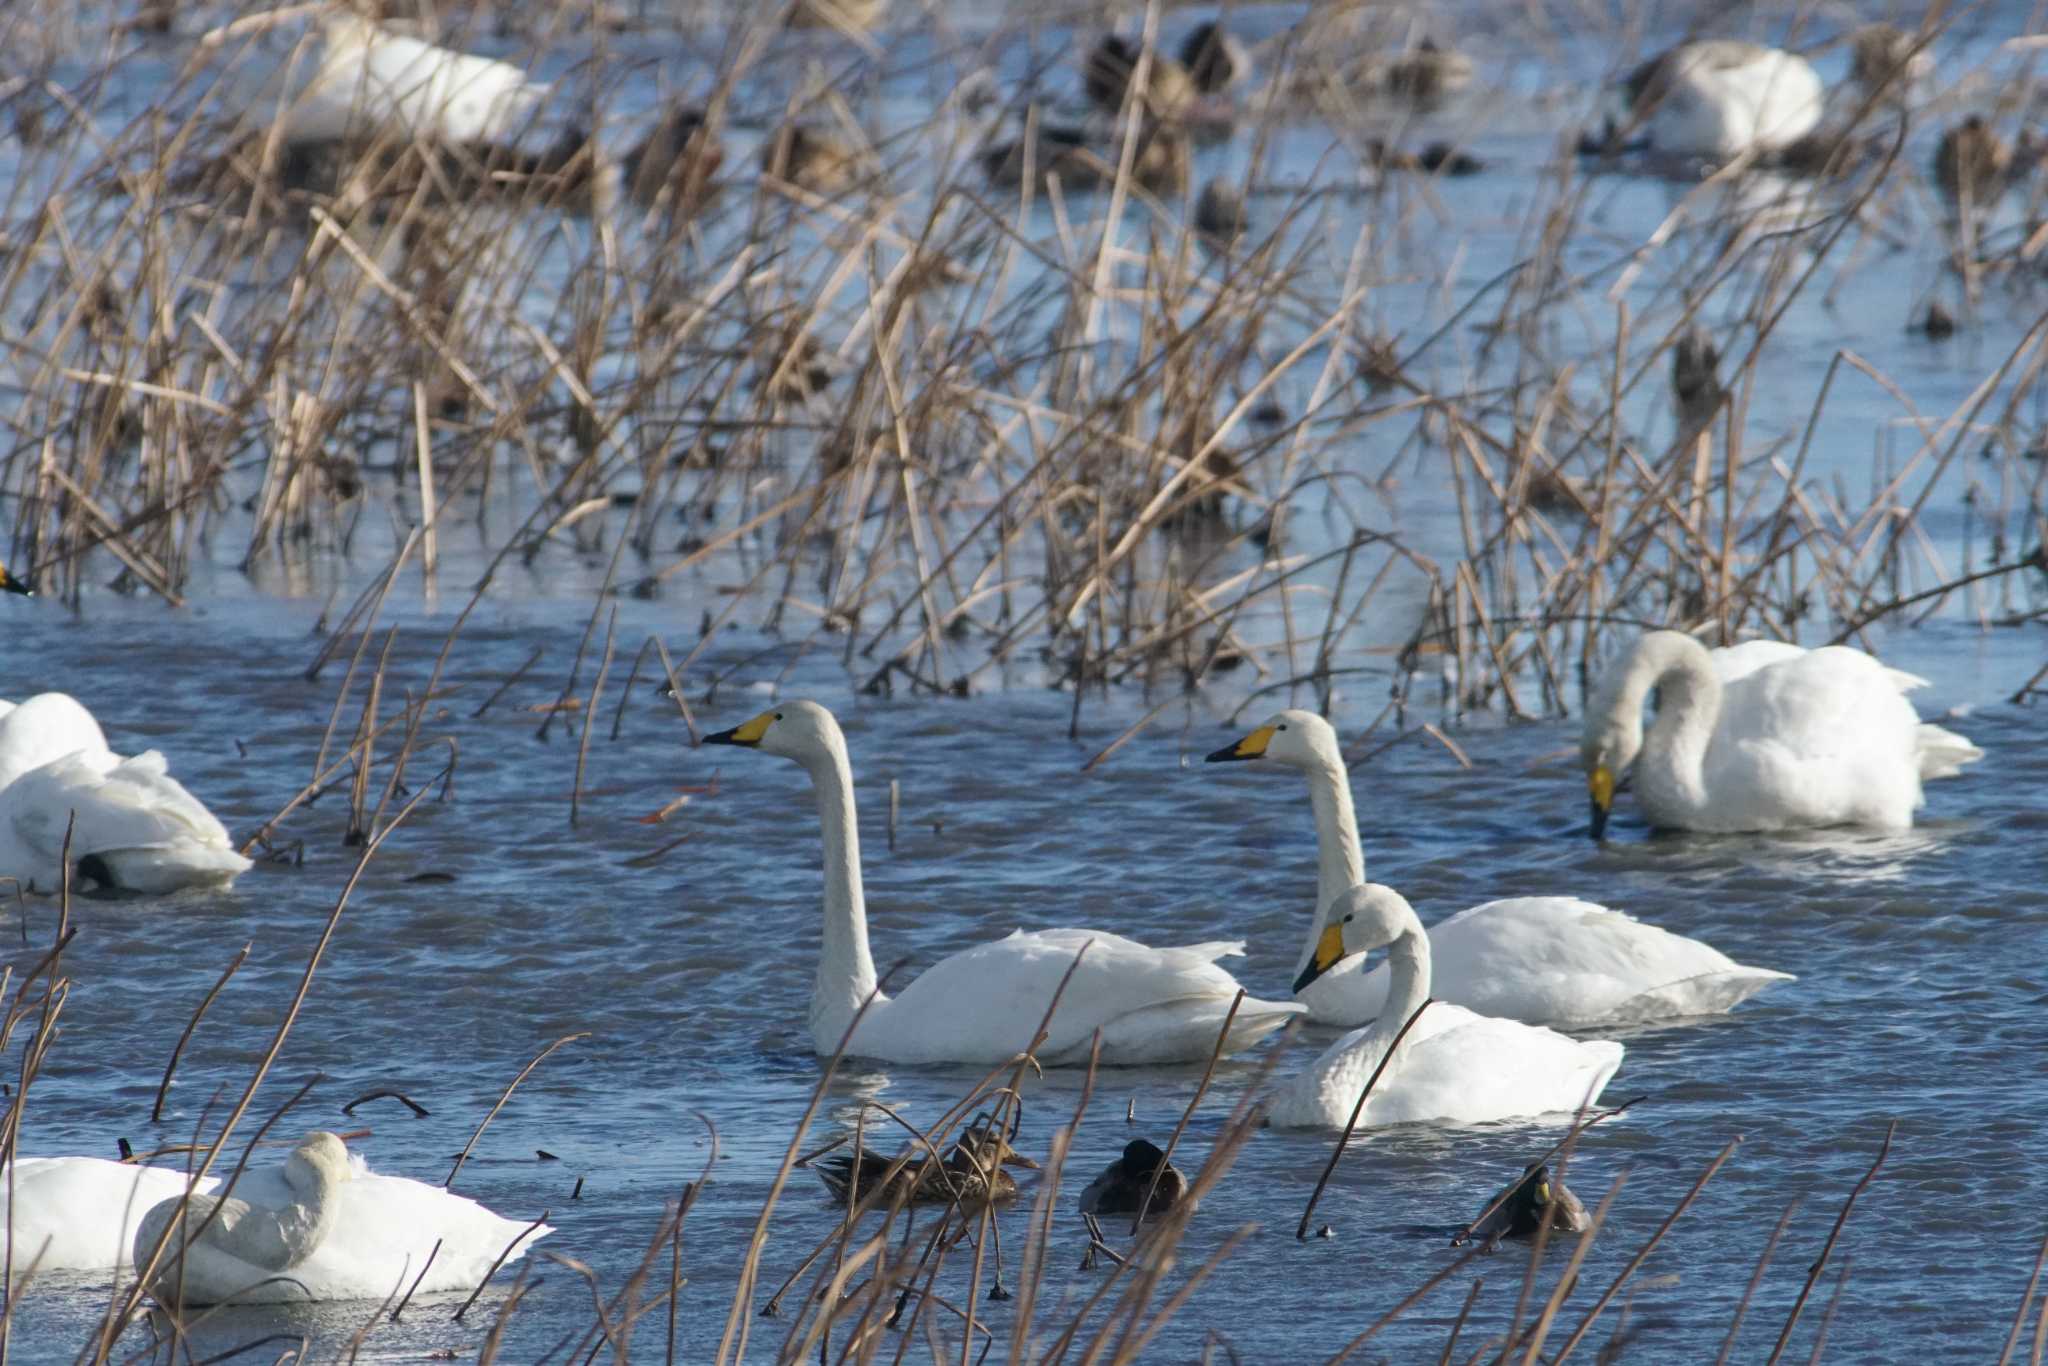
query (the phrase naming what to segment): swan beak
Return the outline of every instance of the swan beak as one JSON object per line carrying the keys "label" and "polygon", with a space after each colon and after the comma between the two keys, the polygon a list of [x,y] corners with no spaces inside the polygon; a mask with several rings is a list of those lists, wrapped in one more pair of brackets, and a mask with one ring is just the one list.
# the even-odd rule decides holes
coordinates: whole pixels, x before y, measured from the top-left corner
{"label": "swan beak", "polygon": [[1615,781],[1612,769],[1603,764],[1596,767],[1588,774],[1588,788],[1591,805],[1591,836],[1595,841],[1603,838],[1611,810],[1614,795]]}
{"label": "swan beak", "polygon": [[1309,964],[1305,966],[1293,984],[1292,991],[1296,996],[1345,956],[1341,924],[1332,922],[1324,928],[1319,937]]}
{"label": "swan beak", "polygon": [[739,726],[723,731],[704,736],[701,744],[719,744],[749,747],[758,745],[775,718],[774,712],[764,712]]}
{"label": "swan beak", "polygon": [[33,596],[33,590],[31,586],[9,573],[4,567],[0,565],[0,591],[25,596]]}
{"label": "swan beak", "polygon": [[1263,725],[1232,745],[1220,749],[1206,756],[1206,762],[1243,761],[1263,757],[1275,732],[1274,726]]}

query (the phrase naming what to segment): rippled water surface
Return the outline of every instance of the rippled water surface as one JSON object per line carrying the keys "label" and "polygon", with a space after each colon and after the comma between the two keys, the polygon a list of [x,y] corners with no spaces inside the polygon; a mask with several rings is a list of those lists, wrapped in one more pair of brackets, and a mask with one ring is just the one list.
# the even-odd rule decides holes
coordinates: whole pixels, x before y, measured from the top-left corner
{"label": "rippled water surface", "polygon": [[[1572,725],[1441,718],[1467,763],[1433,738],[1383,725],[1352,772],[1371,876],[1402,888],[1427,922],[1494,895],[1568,891],[1799,977],[1717,1020],[1635,1031],[1608,1099],[1644,1098],[1585,1140],[1570,1179],[1589,1205],[1626,1177],[1560,1321],[1569,1329],[1727,1143],[1734,1154],[1629,1283],[1625,1323],[1643,1360],[1711,1360],[1780,1214],[1796,1209],[1750,1307],[1735,1358],[1766,1356],[1837,1211],[1896,1119],[1891,1157],[1857,1207],[1792,1347],[1807,1354],[1842,1273],[1849,1277],[1828,1327],[1831,1360],[1988,1359],[2003,1339],[2048,1218],[2037,1145],[2048,1106],[2048,762],[2037,708],[2009,702],[2043,661],[2039,626],[1980,629],[1962,610],[1872,643],[1933,683],[1916,698],[1987,751],[1962,780],[1938,784],[1910,834],[1655,839],[1626,818],[1605,847],[1587,842]],[[804,1020],[818,943],[818,830],[803,773],[786,762],[733,750],[693,751],[676,708],[630,660],[654,633],[680,656],[738,578],[721,562],[669,583],[660,602],[624,599],[572,821],[583,714],[543,715],[568,689],[603,562],[553,548],[530,570],[507,566],[452,648],[408,775],[417,792],[453,753],[456,766],[367,867],[257,1109],[318,1078],[285,1127],[373,1128],[359,1146],[376,1169],[437,1181],[507,1085],[544,1046],[571,1034],[493,1121],[455,1186],[510,1217],[550,1219],[546,1249],[589,1265],[608,1295],[635,1269],[669,1202],[710,1166],[682,1239],[677,1360],[707,1360],[724,1328],[739,1257],[819,1076]],[[1258,995],[1282,995],[1311,911],[1315,847],[1305,791],[1291,773],[1202,767],[1200,757],[1299,695],[1245,696],[1254,679],[1167,704],[1107,760],[1082,767],[1166,697],[1036,689],[1027,664],[968,701],[860,697],[831,637],[809,643],[762,633],[752,611],[705,647],[685,686],[703,728],[737,724],[774,697],[814,696],[840,713],[854,754],[877,964],[921,965],[1014,928],[1085,924],[1160,943],[1243,937],[1237,975]],[[122,753],[156,747],[240,838],[271,818],[353,734],[384,637],[378,634],[337,710],[352,650],[306,677],[341,601],[363,586],[404,512],[373,489],[353,555],[236,575],[237,545],[205,546],[187,609],[90,592],[77,616],[53,601],[0,599],[0,696],[62,688],[88,704]],[[97,1153],[183,1142],[262,1056],[355,863],[341,788],[281,822],[299,857],[261,864],[227,892],[75,904],[61,1035],[29,1097],[20,1151]],[[1260,1133],[1196,1218],[1170,1287],[1248,1229],[1150,1351],[1188,1361],[1219,1340],[1247,1361],[1320,1360],[1453,1260],[1444,1235],[1559,1132],[1556,1124],[1372,1133],[1341,1161],[1314,1217],[1332,1236],[1297,1243],[1292,1230],[1333,1146],[1327,1135]],[[1986,301],[1971,338],[1932,352],[1899,330],[1942,267],[1927,243],[1788,313],[1747,414],[1758,432],[1797,436],[1834,349],[1852,336],[1931,413],[1950,413],[2035,320],[2037,301]],[[1492,173],[1440,185],[1446,275],[1458,299],[1517,257],[1520,208],[1565,119],[1523,64],[1494,51],[1516,103],[1492,119],[1459,113]],[[1525,1261],[1509,1252],[1463,1269],[1375,1340],[1391,1361],[1433,1360],[1477,1281],[1465,1351],[1509,1323]],[[1199,1067],[1104,1073],[1081,1119],[1074,1162],[1083,1179],[1136,1133],[1163,1139],[1196,1091]],[[393,624],[381,717],[426,688],[478,558],[450,529],[438,605],[407,575],[379,624]],[[818,1142],[873,1098],[930,1123],[979,1073],[854,1064],[831,1082]],[[558,1359],[590,1322],[591,1292],[572,1267],[541,1261],[538,1287],[506,1325],[505,1360]],[[1412,462],[1368,495],[1366,518],[1456,555],[1460,510],[1439,470]],[[68,1357],[99,1315],[103,1286],[46,1282],[13,1306],[16,1359]],[[460,1324],[452,1301],[416,1305],[367,1336],[364,1360],[476,1353],[504,1281]],[[1858,388],[1831,407],[1811,469],[1860,493],[1897,406]],[[195,1358],[270,1334],[313,1334],[331,1354],[369,1319],[371,1305],[221,1314],[203,1324]],[[763,1287],[781,1283],[837,1216],[801,1171],[769,1226]],[[1662,181],[1603,180],[1603,254],[1643,240],[1680,192]],[[1068,1189],[1054,1226],[1042,1323],[1062,1324],[1093,1290]],[[1953,566],[1993,491],[1946,484],[1921,519]],[[1083,1099],[1079,1073],[1030,1081],[1021,1142],[1038,1152]],[[245,943],[250,953],[185,1052],[161,1124],[147,1117],[170,1047],[206,989]],[[1257,1058],[1224,1064],[1182,1142],[1197,1161],[1256,1072]],[[35,898],[0,919],[5,963],[24,971],[52,942],[58,909]],[[1374,302],[1415,335],[1442,323],[1442,280],[1393,282]],[[1392,679],[1370,670],[1347,678],[1330,707],[1348,741],[1381,715]],[[2006,580],[1966,606],[1987,616],[2026,608],[2037,585]],[[1320,132],[1276,162],[1311,177],[1329,142]],[[378,1088],[400,1089],[431,1111],[417,1119],[391,1101],[339,1108]],[[1027,1233],[1022,1208],[1004,1220],[1009,1284]],[[1277,1066],[1286,1072],[1332,1036],[1312,1029]],[[592,640],[571,692],[589,696],[600,646]],[[1982,49],[2019,27],[1959,30]],[[754,1325],[764,1358],[789,1320]],[[978,1307],[1001,1337],[1014,1304]],[[1624,1324],[1619,1301],[1593,1333],[1596,1344]],[[943,1292],[965,1302],[964,1257]],[[664,824],[641,819],[687,794]]]}

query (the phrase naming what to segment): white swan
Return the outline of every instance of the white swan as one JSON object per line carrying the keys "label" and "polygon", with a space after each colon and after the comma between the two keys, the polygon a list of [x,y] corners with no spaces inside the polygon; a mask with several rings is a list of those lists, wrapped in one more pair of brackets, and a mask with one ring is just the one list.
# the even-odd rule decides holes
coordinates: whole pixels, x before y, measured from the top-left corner
{"label": "white swan", "polygon": [[323,19],[316,55],[295,54],[290,67],[274,76],[266,92],[251,102],[254,112],[264,117],[278,110],[278,133],[285,145],[325,142],[375,134],[386,129],[429,141],[462,144],[509,142],[528,125],[549,90],[511,63],[452,51],[384,28],[354,13],[341,12]]}
{"label": "white swan", "polygon": [[[942,958],[893,998],[880,995],[868,942],[853,789],[845,740],[831,712],[814,702],[783,703],[735,728],[705,737],[704,743],[745,746],[794,759],[810,773],[824,830],[824,942],[808,1019],[818,1054],[834,1054],[864,1000],[876,994],[847,1045],[848,1054],[902,1063],[999,1063],[1027,1048],[1063,977],[1074,967],[1037,1057],[1048,1065],[1084,1064],[1099,1029],[1103,1063],[1123,1065],[1194,1061],[1210,1057],[1239,986],[1215,960],[1242,952],[1241,940],[1156,949],[1113,934],[1080,928],[1022,932]],[[1246,998],[1236,1013],[1224,1052],[1245,1049],[1303,1011],[1301,1005]]]}
{"label": "white swan", "polygon": [[[1568,1027],[1724,1012],[1773,982],[1793,980],[1788,974],[1740,964],[1703,942],[1677,935],[1576,897],[1544,896],[1499,899],[1471,907],[1429,928],[1438,997],[1490,1016]],[[1307,967],[1324,933],[1324,909],[1348,887],[1364,881],[1364,865],[1345,762],[1335,732],[1326,720],[1310,712],[1290,708],[1239,741],[1208,756],[1210,762],[1262,759],[1300,770],[1308,780],[1318,836],[1317,911],[1297,966]],[[1366,970],[1364,958],[1350,958],[1320,975],[1299,995],[1317,1021],[1354,1027],[1379,1017],[1387,1001],[1390,973],[1386,964]]]}
{"label": "white swan", "polygon": [[96,721],[82,705],[64,693],[44,693],[15,706],[0,705],[0,874],[47,893],[59,887],[66,831],[75,813],[70,846],[73,861],[100,883],[143,893],[163,893],[189,886],[225,884],[252,865],[234,849],[222,824],[168,772],[164,755],[154,750],[126,759],[111,752]]}
{"label": "white swan", "polygon": [[[331,1134],[313,1134],[278,1168],[249,1170],[238,1180],[222,1214],[193,1247],[185,1272],[184,1299],[195,1304],[232,1295],[238,1302],[384,1297],[403,1278],[401,1293],[426,1266],[420,1294],[472,1290],[528,1225],[495,1215],[474,1201],[422,1182],[373,1174]],[[32,1264],[41,1272],[106,1272],[147,1262],[188,1186],[185,1170],[81,1156],[21,1158],[0,1175],[0,1227],[12,1236],[13,1272],[18,1279]],[[224,1288],[218,1255],[246,1249],[251,1266],[260,1264],[287,1241],[304,1251],[284,1264]],[[190,1201],[189,1228],[197,1229],[223,1180],[210,1176],[199,1182]],[[524,1255],[531,1242],[553,1230],[543,1225],[512,1248],[507,1264]],[[328,1193],[314,1210],[307,1201],[324,1180]],[[290,1278],[238,1294],[234,1292],[280,1275]],[[302,1231],[317,1223],[322,1235],[309,1241]],[[175,1242],[158,1269],[173,1266]],[[158,1291],[175,1295],[173,1284],[159,1280]],[[334,1175],[336,1154],[346,1175]]]}
{"label": "white swan", "polygon": [[[1923,800],[1922,781],[1955,775],[1983,752],[1961,735],[1921,721],[1903,692],[1924,683],[1857,650],[1836,645],[1813,650],[1756,641],[1716,655],[1682,632],[1658,631],[1641,636],[1624,659],[1611,668],[1588,710],[1580,751],[1593,807],[1593,834],[1602,835],[1619,778],[1634,764],[1636,795],[1651,823],[1660,828],[1729,832],[1851,825],[1906,829]],[[1658,689],[1660,710],[1645,736],[1642,707],[1651,688]]]}
{"label": "white swan", "polygon": [[1618,94],[1622,109],[1610,117],[1611,128],[1641,127],[1656,152],[1724,160],[1752,152],[1764,154],[1782,151],[1818,127],[1824,112],[1824,90],[1818,74],[1807,60],[1786,51],[1744,41],[1715,39],[1683,43],[1640,65],[1624,80]]}
{"label": "white swan", "polygon": [[[1434,1001],[1409,1030],[1374,1087],[1358,1122],[1361,1128],[1415,1122],[1473,1124],[1574,1110],[1595,1100],[1622,1062],[1624,1046],[1614,1041],[1578,1041],[1548,1029],[1477,1014],[1450,1002]],[[1296,982],[1298,992],[1344,958],[1388,945],[1392,981],[1386,1009],[1372,1024],[1336,1040],[1307,1071],[1289,1080],[1268,1102],[1267,1119],[1279,1127],[1343,1128],[1360,1093],[1405,1023],[1431,994],[1430,942],[1410,905],[1396,890],[1376,883],[1350,887],[1322,909],[1326,923],[1313,957]]]}

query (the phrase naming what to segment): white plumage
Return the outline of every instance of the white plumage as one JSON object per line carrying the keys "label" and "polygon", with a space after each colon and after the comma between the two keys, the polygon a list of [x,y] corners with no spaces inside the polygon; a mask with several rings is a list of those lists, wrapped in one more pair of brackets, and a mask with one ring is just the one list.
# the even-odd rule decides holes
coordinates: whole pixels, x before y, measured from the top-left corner
{"label": "white plumage", "polygon": [[[1243,950],[1237,941],[1158,949],[1101,931],[1064,928],[1023,932],[948,956],[930,967],[894,998],[876,994],[846,1047],[849,1054],[904,1063],[999,1063],[1026,1049],[1070,966],[1074,968],[1036,1055],[1043,1064],[1085,1064],[1095,1032],[1101,1030],[1103,1063],[1121,1065],[1192,1061],[1210,1057],[1239,986],[1215,961]],[[823,828],[825,879],[823,949],[809,1013],[814,1046],[821,1056],[833,1053],[877,982],[868,942],[850,766],[843,736],[830,712],[814,702],[787,703],[704,742],[754,747],[800,761],[812,777]],[[1224,1047],[1228,1053],[1248,1047],[1303,1011],[1300,1005],[1247,998],[1239,1007]]]}
{"label": "white plumage", "polygon": [[1642,125],[1654,150],[1668,154],[1726,160],[1750,152],[1780,152],[1818,127],[1824,112],[1825,92],[1817,72],[1805,59],[1783,50],[1737,40],[1700,40],[1679,45],[1642,64],[1623,82],[1624,121]]}
{"label": "white plumage", "polygon": [[[1611,802],[1614,783],[1633,765],[1637,798],[1653,826],[1723,833],[1850,825],[1886,829],[1906,829],[1924,800],[1923,780],[1951,776],[1983,753],[1960,734],[1922,722],[1902,691],[1923,683],[1849,647],[1741,646],[1720,659],[1682,632],[1660,631],[1644,635],[1609,674],[1588,712],[1581,751],[1599,827]],[[1646,734],[1641,710],[1652,687],[1659,692],[1659,712]]]}
{"label": "white plumage", "polygon": [[[1436,1001],[1414,1022],[1374,1087],[1359,1120],[1360,1128],[1419,1122],[1474,1124],[1574,1110],[1596,1099],[1621,1063],[1625,1049],[1614,1041],[1577,1041],[1549,1029],[1478,1014],[1448,1002]],[[1375,883],[1347,889],[1323,910],[1326,926],[1298,985],[1305,985],[1346,957],[1387,945],[1392,986],[1386,1007],[1374,1022],[1339,1039],[1305,1072],[1288,1081],[1268,1102],[1268,1120],[1280,1127],[1343,1128],[1362,1090],[1404,1025],[1432,992],[1430,941],[1411,907],[1394,889]]]}
{"label": "white plumage", "polygon": [[[1792,980],[1787,974],[1740,964],[1713,947],[1573,896],[1503,898],[1471,907],[1428,929],[1433,961],[1433,989],[1439,998],[1485,1014],[1529,1023],[1574,1027],[1723,1012],[1774,982]],[[1336,733],[1324,719],[1309,712],[1290,708],[1237,743],[1211,755],[1211,760],[1264,759],[1300,770],[1308,780],[1318,837],[1318,907],[1297,965],[1306,967],[1324,930],[1323,909],[1366,876],[1348,775]],[[1390,970],[1359,957],[1346,958],[1297,994],[1317,1021],[1354,1027],[1379,1018],[1387,999]]]}
{"label": "white plumage", "polygon": [[233,849],[226,830],[194,796],[169,775],[163,754],[154,750],[126,759],[111,752],[92,714],[67,694],[45,693],[0,712],[0,873],[49,893],[59,887],[67,824],[71,825],[70,856],[123,889],[158,894],[188,886],[226,883],[251,864]]}

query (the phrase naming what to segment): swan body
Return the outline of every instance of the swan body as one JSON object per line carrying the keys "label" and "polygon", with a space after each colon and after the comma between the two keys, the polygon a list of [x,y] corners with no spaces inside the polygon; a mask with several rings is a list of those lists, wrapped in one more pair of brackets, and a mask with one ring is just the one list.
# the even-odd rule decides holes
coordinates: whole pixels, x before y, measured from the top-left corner
{"label": "swan body", "polygon": [[503,1253],[507,1262],[523,1256],[530,1241],[551,1231],[543,1225],[526,1238],[527,1224],[500,1217],[472,1200],[415,1180],[370,1174],[334,1134],[317,1131],[302,1141],[280,1168],[246,1174],[227,1197],[178,1190],[142,1215],[131,1254],[138,1268],[157,1260],[150,1290],[161,1300],[190,1304],[299,1302],[310,1300],[379,1299],[409,1289],[425,1268],[418,1294],[471,1290],[484,1280]]}
{"label": "swan body", "polygon": [[0,873],[47,893],[59,887],[67,826],[71,826],[70,853],[99,880],[138,893],[163,893],[189,886],[225,884],[251,864],[235,851],[222,824],[169,773],[164,755],[154,750],[126,759],[112,753],[91,713],[69,695],[46,692],[0,713]]}
{"label": "swan body", "polygon": [[[1609,673],[1589,709],[1580,751],[1593,804],[1596,839],[1604,828],[1618,778],[1633,765],[1638,799],[1654,827],[1713,832],[1762,831],[1845,825],[1892,830],[1910,827],[1926,779],[1952,776],[1983,753],[1961,735],[1921,722],[1902,692],[1923,682],[1852,648],[1833,646],[1812,650],[1754,643],[1736,648],[1724,662],[1682,632],[1660,631],[1644,635]],[[1646,734],[1642,706],[1652,687],[1658,689],[1661,709]]]}
{"label": "swan body", "polygon": [[[1428,930],[1437,998],[1492,1017],[1565,1028],[1724,1012],[1774,982],[1793,980],[1788,974],[1740,964],[1711,946],[1573,896],[1505,898],[1471,906]],[[1365,875],[1347,769],[1335,732],[1321,716],[1290,708],[1239,742],[1209,756],[1211,761],[1262,759],[1298,769],[1308,779],[1318,834],[1318,908],[1297,967],[1307,967],[1325,927],[1322,909]],[[1317,1021],[1355,1027],[1380,1018],[1389,996],[1390,967],[1357,957],[1344,958],[1296,994]]]}
{"label": "swan body", "polygon": [[1641,124],[1655,150],[1666,154],[1726,160],[1748,153],[1766,154],[1782,151],[1819,126],[1824,110],[1824,89],[1814,68],[1803,58],[1782,50],[1737,40],[1702,40],[1681,44],[1640,65],[1622,84],[1623,124]]}
{"label": "swan body", "polygon": [[[12,1265],[17,1279],[33,1264],[38,1272],[106,1271],[131,1264],[132,1240],[145,1214],[165,1199],[174,1199],[188,1188],[184,1170],[82,1156],[21,1157],[0,1173],[0,1226],[12,1240]],[[209,1175],[196,1188],[202,1193],[215,1189],[220,1181]]]}
{"label": "swan body", "polygon": [[[948,956],[934,964],[893,998],[880,994],[868,942],[850,766],[842,733],[831,713],[817,703],[792,701],[704,741],[749,747],[795,759],[808,770],[819,802],[825,862],[824,943],[808,1020],[819,1055],[846,1054],[902,1063],[998,1063],[1030,1047],[1040,1022],[1058,994],[1058,1005],[1035,1056],[1047,1065],[1084,1065],[1099,1030],[1102,1063],[1128,1066],[1208,1059],[1240,987],[1216,960],[1242,952],[1241,940],[1157,949],[1111,933],[1069,928],[1022,932]],[[1238,1052],[1271,1033],[1304,1008],[1296,1004],[1246,998],[1238,1009],[1223,1051]]]}
{"label": "swan body", "polygon": [[1315,953],[1297,981],[1297,990],[1348,956],[1387,946],[1392,976],[1386,1009],[1372,1024],[1341,1037],[1305,1072],[1292,1079],[1269,1100],[1269,1122],[1280,1127],[1343,1128],[1361,1092],[1412,1015],[1428,1001],[1373,1087],[1358,1121],[1360,1127],[1423,1122],[1474,1124],[1574,1110],[1595,1100],[1619,1066],[1625,1049],[1614,1041],[1579,1041],[1542,1027],[1481,1015],[1447,1002],[1431,1001],[1431,952],[1428,936],[1406,900],[1384,884],[1363,884],[1348,889],[1324,908],[1325,922]]}
{"label": "swan body", "polygon": [[530,122],[549,89],[518,67],[502,61],[452,51],[382,27],[362,17],[344,12],[324,20],[317,57],[296,59],[298,68],[313,68],[297,89],[283,96],[278,132],[286,145],[325,142],[370,135],[388,128],[425,141],[467,144],[508,142]]}

